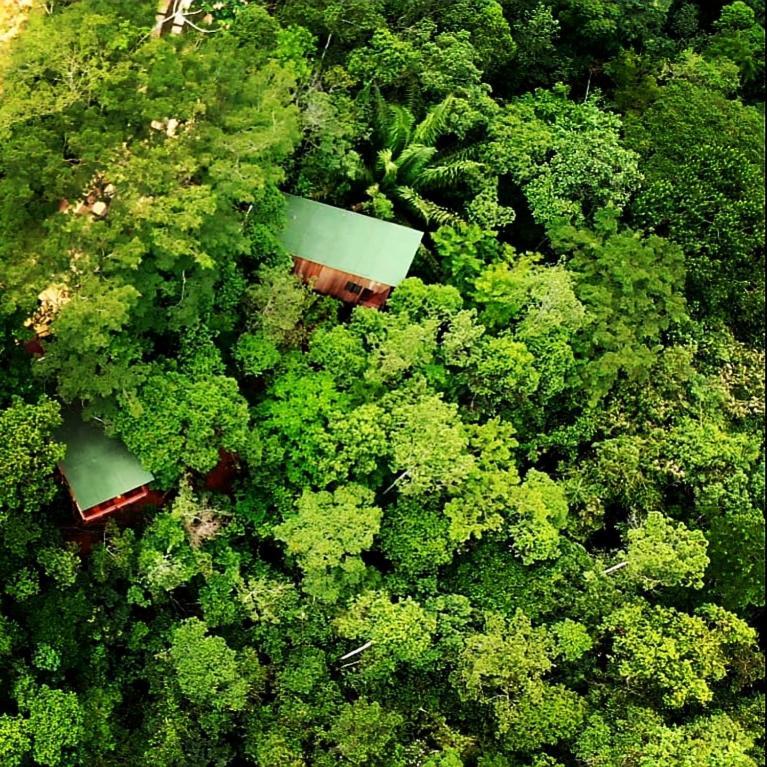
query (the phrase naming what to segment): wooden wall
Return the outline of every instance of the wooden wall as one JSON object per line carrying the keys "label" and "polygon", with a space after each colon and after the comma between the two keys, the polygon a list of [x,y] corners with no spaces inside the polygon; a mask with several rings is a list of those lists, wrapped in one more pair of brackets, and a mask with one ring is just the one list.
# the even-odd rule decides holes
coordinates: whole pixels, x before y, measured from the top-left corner
{"label": "wooden wall", "polygon": [[[299,275],[319,293],[333,296],[351,304],[380,309],[384,305],[391,291],[391,286],[327,267],[318,263],[294,257],[294,273]],[[358,292],[349,289],[349,283],[360,287]]]}

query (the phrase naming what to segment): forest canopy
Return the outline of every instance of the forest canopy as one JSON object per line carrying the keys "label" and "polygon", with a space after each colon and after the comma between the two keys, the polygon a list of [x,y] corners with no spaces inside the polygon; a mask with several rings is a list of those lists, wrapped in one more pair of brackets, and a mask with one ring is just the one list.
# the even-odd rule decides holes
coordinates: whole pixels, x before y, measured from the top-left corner
{"label": "forest canopy", "polygon": [[[157,5],[156,0],[0,0],[0,766],[5,767],[692,767],[758,767],[764,759],[764,275],[764,0],[196,0]],[[298,278],[280,236],[286,222],[285,192],[424,232],[413,266],[381,311],[323,295]],[[153,476],[153,504],[89,527],[80,522],[57,466],[67,452],[56,431],[72,408],[124,445]]]}

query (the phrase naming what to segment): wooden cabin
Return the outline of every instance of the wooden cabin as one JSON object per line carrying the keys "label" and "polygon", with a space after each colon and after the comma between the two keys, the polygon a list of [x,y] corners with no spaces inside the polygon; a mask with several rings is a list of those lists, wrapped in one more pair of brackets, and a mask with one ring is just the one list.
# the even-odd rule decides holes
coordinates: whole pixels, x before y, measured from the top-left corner
{"label": "wooden cabin", "polygon": [[295,271],[318,292],[338,298],[348,303],[375,308],[381,308],[394,288],[406,277],[423,236],[422,232],[403,226],[295,196],[286,195],[288,224],[282,233],[282,243],[294,259]]}
{"label": "wooden cabin", "polygon": [[53,437],[66,445],[66,453],[58,468],[66,482],[75,506],[84,522],[91,522],[102,519],[118,510],[149,502],[153,492],[147,487],[154,478],[152,474],[146,471],[121,441],[108,437],[98,423],[84,422],[77,411],[65,411],[63,415],[63,423]]}

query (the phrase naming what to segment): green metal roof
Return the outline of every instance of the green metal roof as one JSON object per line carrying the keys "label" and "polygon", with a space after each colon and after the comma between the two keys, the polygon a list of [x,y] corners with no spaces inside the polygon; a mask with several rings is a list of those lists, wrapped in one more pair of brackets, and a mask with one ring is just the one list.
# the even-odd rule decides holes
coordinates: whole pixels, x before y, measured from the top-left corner
{"label": "green metal roof", "polygon": [[144,470],[140,463],[119,440],[108,437],[100,426],[91,422],[85,423],[76,411],[66,411],[62,414],[64,422],[54,435],[55,440],[65,443],[67,450],[64,460],[59,463],[59,468],[67,481],[73,496],[82,511],[148,483],[154,479],[152,474]]}
{"label": "green metal roof", "polygon": [[282,244],[292,255],[345,272],[392,286],[399,284],[406,276],[424,233],[413,229],[292,195],[286,195],[288,223],[282,235]]}

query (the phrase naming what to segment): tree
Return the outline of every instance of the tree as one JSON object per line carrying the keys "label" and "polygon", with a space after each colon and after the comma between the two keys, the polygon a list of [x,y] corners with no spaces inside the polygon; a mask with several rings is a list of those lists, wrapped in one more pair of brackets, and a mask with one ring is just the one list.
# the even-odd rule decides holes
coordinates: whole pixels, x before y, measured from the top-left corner
{"label": "tree", "polygon": [[410,93],[413,103],[433,104],[453,94],[471,98],[484,92],[478,54],[470,40],[470,36],[464,28],[451,32],[439,32],[431,18],[419,21],[400,33],[393,32],[385,27],[377,29],[373,34],[368,45],[357,48],[348,57],[347,68],[350,75],[358,80],[364,91],[377,88],[394,100],[407,103],[402,97]]}
{"label": "tree", "polygon": [[275,380],[269,391],[270,396],[257,406],[254,416],[255,427],[263,447],[263,463],[267,468],[282,467],[278,473],[299,488],[307,486],[324,487],[334,478],[333,467],[335,460],[334,444],[326,425],[348,409],[348,396],[336,387],[333,376],[324,371],[312,372],[299,368],[287,371]]}
{"label": "tree", "polygon": [[645,379],[660,347],[663,332],[685,321],[685,301],[680,288],[684,273],[682,252],[672,243],[654,235],[644,238],[641,233],[630,230],[619,231],[616,210],[607,208],[597,214],[595,231],[579,230],[571,226],[557,227],[551,233],[554,246],[559,253],[570,254],[568,268],[575,276],[576,294],[589,313],[581,335],[580,348],[588,360],[582,371],[593,402],[605,395],[621,373],[632,379]]}
{"label": "tree", "polygon": [[568,507],[563,489],[547,475],[536,470],[530,470],[520,486],[511,490],[510,501],[513,512],[509,524],[513,547],[525,564],[554,556],[559,542],[559,532],[565,525],[567,519]]}
{"label": "tree", "polygon": [[579,735],[575,750],[578,757],[587,763],[601,764],[605,767],[618,767],[630,759],[642,767],[679,767],[686,763],[731,765],[735,767],[754,767],[758,763],[754,757],[754,735],[726,713],[720,712],[699,716],[681,725],[668,724],[655,710],[634,706],[618,711],[609,709],[609,717],[599,713],[590,715],[583,733]]}
{"label": "tree", "polygon": [[516,77],[536,85],[543,84],[556,66],[558,57],[556,42],[561,30],[561,23],[555,16],[551,7],[543,3],[539,3],[526,11],[523,16],[514,23],[512,30],[518,49],[516,58],[520,72],[516,73]]}
{"label": "tree", "polygon": [[0,522],[10,512],[32,513],[53,499],[57,488],[52,481],[52,474],[56,463],[64,458],[64,446],[52,440],[53,431],[61,424],[58,404],[46,397],[42,397],[36,404],[27,404],[18,398],[12,401],[9,407],[0,411]]}
{"label": "tree", "polygon": [[365,379],[374,384],[385,384],[399,383],[416,372],[425,370],[434,360],[437,349],[436,337],[439,325],[437,320],[427,319],[419,323],[411,322],[407,313],[382,322],[376,329],[378,337],[373,337],[368,340],[369,349]]}
{"label": "tree", "polygon": [[390,447],[390,468],[396,476],[393,484],[403,495],[416,495],[459,486],[472,469],[473,459],[466,451],[467,439],[464,428],[457,415],[457,409],[436,396],[428,395],[411,402],[393,402],[391,414]]}
{"label": "tree", "polygon": [[385,409],[375,403],[365,403],[348,412],[337,412],[328,421],[329,440],[327,448],[332,455],[332,472],[337,481],[347,478],[363,482],[370,487],[379,487],[385,472],[384,465],[389,449],[386,432],[388,417]]}
{"label": "tree", "polygon": [[[709,520],[708,535],[711,541],[709,547],[711,563],[709,574],[716,592],[729,609],[741,610],[753,605],[763,605],[765,596],[764,568],[760,567],[764,559],[765,543],[765,521],[763,509],[741,492],[715,484],[701,495],[700,507]],[[763,465],[756,471],[764,473]]]}
{"label": "tree", "polygon": [[762,325],[764,288],[756,276],[763,271],[764,203],[761,195],[763,158],[762,121],[755,109],[729,97],[726,88],[699,81],[702,66],[693,60],[673,72],[646,110],[626,117],[626,143],[641,154],[645,183],[632,208],[640,225],[650,226],[682,247],[685,252],[690,300],[699,315],[721,316],[738,334],[754,334]]}
{"label": "tree", "polygon": [[43,685],[37,688],[29,687],[22,691],[19,700],[19,707],[28,714],[27,727],[32,739],[32,754],[36,762],[47,767],[63,767],[77,759],[78,749],[84,737],[84,721],[83,712],[76,695],[72,692]]}
{"label": "tree", "polygon": [[486,409],[491,412],[510,409],[533,394],[537,388],[540,378],[534,366],[535,359],[524,343],[514,339],[510,334],[506,334],[484,339],[476,343],[473,352],[473,358],[469,361],[467,373],[468,385],[473,397],[481,401]]}
{"label": "tree", "polygon": [[0,755],[3,759],[3,763],[9,767],[21,767],[24,759],[29,750],[30,742],[25,720],[19,717],[14,718],[4,714],[0,718]]}
{"label": "tree", "polygon": [[452,95],[433,107],[419,123],[406,107],[384,103],[381,99],[375,101],[374,145],[371,149],[372,159],[360,169],[360,179],[369,200],[358,203],[357,207],[385,219],[403,218],[428,225],[454,223],[461,219],[461,213],[433,199],[431,194],[445,189],[448,202],[458,188],[469,190],[463,196],[468,199],[466,210],[471,219],[473,206],[482,223],[491,228],[510,223],[514,214],[497,203],[497,190],[493,189],[493,177],[487,175],[487,168],[479,162],[459,153],[452,157],[440,152],[437,146],[440,137],[456,132],[451,123],[452,115],[461,105]]}
{"label": "tree", "polygon": [[383,552],[395,565],[399,573],[408,576],[423,576],[427,573],[432,573],[452,560],[456,536],[450,532],[450,524],[447,518],[451,504],[446,505],[444,514],[435,504],[423,499],[404,497],[399,497],[395,505],[388,507],[382,523],[380,544]]}
{"label": "tree", "polygon": [[493,713],[499,735],[506,739],[511,750],[532,750],[571,736],[576,730],[584,714],[584,706],[578,695],[562,686],[546,684],[541,678],[553,668],[554,644],[545,627],[534,628],[528,618],[518,610],[508,621],[497,615],[489,614],[486,619],[485,633],[470,635],[467,639],[454,676],[454,684],[461,697],[480,701],[488,705]]}
{"label": "tree", "polygon": [[539,676],[551,670],[553,664],[550,657],[553,653],[553,646],[544,627],[534,628],[528,618],[521,612],[517,612],[508,623],[497,616],[487,617],[485,633],[478,633],[467,640],[456,674],[456,681],[464,696],[471,699],[481,699],[487,697],[492,690],[501,690],[508,695],[518,694],[526,685],[531,677]]}
{"label": "tree", "polygon": [[508,750],[532,752],[546,745],[552,745],[571,739],[579,729],[586,710],[584,702],[577,693],[562,685],[539,682],[532,683],[515,704],[508,704],[501,700],[495,707],[499,732],[504,736],[503,741]]}
{"label": "tree", "polygon": [[590,221],[595,212],[606,206],[622,210],[641,181],[637,153],[623,147],[620,137],[621,121],[618,116],[602,109],[599,100],[593,97],[582,104],[569,100],[567,87],[560,85],[549,91],[540,89],[519,98],[500,113],[490,126],[490,140],[483,156],[499,175],[508,175],[524,194],[536,223],[548,228],[561,218],[578,227]]}
{"label": "tree", "polygon": [[730,430],[712,418],[699,419],[681,418],[665,437],[660,447],[666,459],[662,465],[667,476],[676,483],[677,465],[681,471],[679,478],[694,498],[696,511],[702,516],[704,530],[709,542],[708,554],[711,562],[707,575],[717,592],[725,598],[727,608],[737,609],[748,604],[764,604],[764,571],[765,523],[763,511],[763,487],[759,485],[763,470],[759,437],[746,432]]}
{"label": "tree", "polygon": [[362,697],[351,704],[345,704],[329,730],[328,737],[333,749],[347,762],[354,765],[392,764],[394,760],[390,749],[399,750],[394,740],[398,729],[405,721],[399,714],[385,711],[377,702],[369,703]]}
{"label": "tree", "polygon": [[[455,592],[465,594],[478,609],[502,614],[510,618],[521,608],[530,619],[538,622],[545,618],[572,613],[575,608],[580,614],[584,599],[593,600],[592,593],[583,594],[584,574],[592,564],[592,559],[583,547],[562,536],[559,542],[559,557],[524,565],[518,557],[509,557],[506,543],[491,538],[481,542],[459,559],[447,582]],[[596,612],[605,609],[601,599]],[[592,613],[596,605],[591,604]]]}
{"label": "tree", "polygon": [[217,711],[240,711],[245,705],[248,692],[248,680],[243,675],[234,652],[222,637],[208,636],[206,624],[193,617],[183,622],[173,631],[169,657],[181,691],[196,706],[208,706]]}
{"label": "tree", "polygon": [[358,555],[373,546],[373,539],[379,530],[382,513],[373,503],[373,492],[356,484],[338,487],[333,493],[323,491],[316,494],[306,489],[296,504],[296,513],[274,528],[274,537],[287,544],[287,552],[295,557],[304,573],[303,588],[311,595],[325,602],[335,602],[343,592],[363,581],[366,567]]}
{"label": "tree", "polygon": [[[199,537],[193,523],[199,518],[201,504],[194,498],[190,484],[185,478],[180,484],[179,491],[169,511],[162,512],[152,519],[136,548],[137,576],[128,597],[140,605],[144,600],[140,593],[139,584],[147,589],[153,598],[159,599],[163,593],[171,591],[189,582],[204,570],[210,571],[210,557],[197,549],[204,538]],[[215,533],[220,523],[214,518],[208,520],[208,535]]]}
{"label": "tree", "polygon": [[175,483],[188,468],[203,474],[217,465],[221,449],[235,454],[246,451],[249,440],[249,414],[247,404],[241,394],[236,380],[222,375],[199,377],[178,371],[155,369],[150,372],[133,401],[126,402],[126,407],[117,413],[113,421],[114,430],[148,470],[154,474],[161,486],[167,487]]}
{"label": "tree", "polygon": [[431,660],[430,651],[433,633],[436,627],[436,618],[410,597],[395,602],[384,591],[366,591],[351,601],[348,610],[335,620],[334,625],[339,636],[368,645],[361,655],[361,672],[367,677],[373,679],[386,679],[401,665],[407,665],[415,668],[422,667]]}
{"label": "tree", "polygon": [[[53,320],[40,373],[56,378],[62,397],[93,400],[136,389],[135,365],[152,348],[157,335],[187,327],[214,310],[216,288],[232,282],[233,263],[246,246],[238,205],[248,205],[268,228],[280,226],[268,203],[284,173],[278,165],[299,138],[290,72],[253,45],[245,55],[236,55],[242,43],[234,34],[210,35],[196,41],[148,40],[140,25],[143,8],[120,9],[95,0],[84,5],[69,5],[46,20],[35,19],[15,50],[3,79],[15,98],[5,101],[1,110],[0,197],[3,202],[3,283],[8,285],[8,312],[32,313],[37,294],[52,281],[68,285],[71,299]],[[102,217],[74,214],[77,199],[89,195],[108,209]],[[218,69],[222,59],[233,61],[224,73]],[[22,160],[35,145],[34,163]],[[152,128],[153,121],[165,126],[162,131]]]}
{"label": "tree", "polygon": [[[490,256],[491,262],[484,267],[478,262],[471,266],[472,276],[467,276],[467,290],[478,308],[479,318],[485,327],[498,331],[511,326],[512,332],[502,333],[487,346],[503,349],[513,341],[517,350],[525,349],[530,358],[527,366],[518,372],[520,388],[527,393],[523,403],[550,401],[577,384],[577,367],[575,353],[577,334],[587,323],[585,307],[577,297],[575,287],[575,275],[561,264],[549,266],[541,265],[542,255],[533,253],[518,254],[507,245],[500,253]],[[480,386],[486,388],[487,384],[479,375]],[[481,350],[482,341],[472,346]]]}
{"label": "tree", "polygon": [[250,285],[245,296],[247,321],[249,333],[273,344],[275,348],[282,349],[297,347],[307,340],[308,330],[306,326],[309,312],[318,301],[318,296],[296,276],[289,271],[286,265],[264,267],[258,271],[257,280]]}
{"label": "tree", "polygon": [[506,471],[473,471],[457,493],[445,504],[444,514],[449,523],[448,534],[454,545],[462,544],[473,538],[480,539],[485,535],[499,532],[512,515],[510,497],[517,488],[519,477],[515,469]]}
{"label": "tree", "polygon": [[701,531],[688,529],[683,523],[675,523],[657,512],[651,512],[641,526],[629,530],[627,534],[628,545],[622,562],[608,568],[608,572],[626,567],[626,574],[646,589],[652,589],[658,586],[683,586],[701,589],[703,585],[703,576],[709,561],[706,553],[708,542]]}
{"label": "tree", "polygon": [[492,74],[502,70],[516,57],[517,43],[513,36],[503,9],[503,5],[495,0],[456,0],[439,6],[440,24],[450,31],[468,30],[472,44],[478,53],[483,70]]}
{"label": "tree", "polygon": [[763,79],[764,65],[765,30],[763,24],[758,23],[755,12],[747,3],[737,0],[722,7],[720,16],[714,24],[715,33],[705,52],[707,56],[714,58],[725,57],[737,64],[744,85],[756,84]]}
{"label": "tree", "polygon": [[656,694],[665,705],[676,709],[690,702],[708,703],[714,696],[712,685],[724,679],[729,672],[742,665],[747,667],[755,662],[755,632],[745,622],[716,605],[706,605],[698,609],[695,615],[689,615],[674,609],[637,602],[620,608],[606,619],[602,627],[612,638],[612,672],[628,684],[630,688],[647,689]]}

